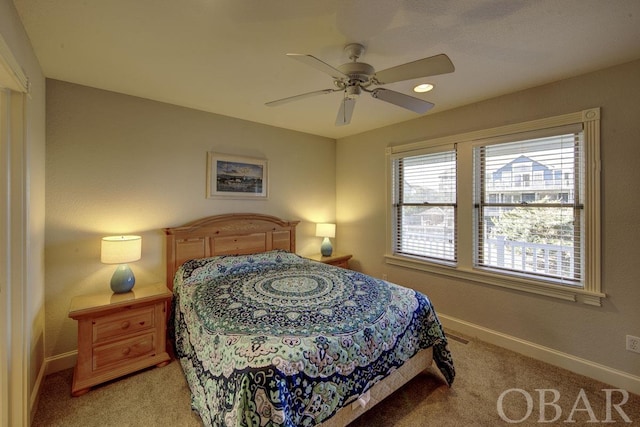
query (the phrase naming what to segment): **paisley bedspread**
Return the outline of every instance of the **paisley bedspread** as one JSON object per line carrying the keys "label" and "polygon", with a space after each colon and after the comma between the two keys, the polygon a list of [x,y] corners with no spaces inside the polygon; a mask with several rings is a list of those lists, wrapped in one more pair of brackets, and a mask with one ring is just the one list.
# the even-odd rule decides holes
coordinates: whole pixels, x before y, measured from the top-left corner
{"label": "paisley bedspread", "polygon": [[192,405],[207,426],[312,426],[329,418],[340,408],[347,405],[424,348],[433,347],[434,360],[448,383],[453,381],[455,373],[444,333],[428,298],[412,290],[356,272],[308,260],[283,251],[273,251],[254,255],[213,257],[188,261],[177,271],[174,281],[174,305],[173,316],[176,351],[192,392]]}

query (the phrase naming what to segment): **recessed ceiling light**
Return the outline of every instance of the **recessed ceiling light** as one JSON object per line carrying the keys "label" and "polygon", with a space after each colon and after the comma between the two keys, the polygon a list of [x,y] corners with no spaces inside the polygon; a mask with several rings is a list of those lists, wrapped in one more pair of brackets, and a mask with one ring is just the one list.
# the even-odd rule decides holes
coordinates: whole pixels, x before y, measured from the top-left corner
{"label": "recessed ceiling light", "polygon": [[413,90],[418,93],[422,93],[430,91],[435,87],[431,84],[425,83],[423,84],[417,85]]}

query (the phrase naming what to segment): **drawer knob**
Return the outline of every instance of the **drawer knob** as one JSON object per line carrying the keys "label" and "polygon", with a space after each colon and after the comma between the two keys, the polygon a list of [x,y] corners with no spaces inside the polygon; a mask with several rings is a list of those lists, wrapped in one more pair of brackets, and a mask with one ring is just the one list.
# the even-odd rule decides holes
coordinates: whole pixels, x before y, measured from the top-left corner
{"label": "drawer knob", "polygon": [[131,351],[130,347],[127,347],[123,349],[122,352],[123,355],[128,355]]}
{"label": "drawer knob", "polygon": [[129,328],[130,324],[130,322],[129,321],[125,321],[123,322],[122,323],[121,327],[123,330]]}

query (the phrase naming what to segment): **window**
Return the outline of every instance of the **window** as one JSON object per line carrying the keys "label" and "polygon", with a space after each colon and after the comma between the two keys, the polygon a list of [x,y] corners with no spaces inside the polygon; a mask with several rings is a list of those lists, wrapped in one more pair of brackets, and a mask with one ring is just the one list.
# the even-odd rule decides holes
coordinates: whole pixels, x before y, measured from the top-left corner
{"label": "window", "polygon": [[456,215],[456,170],[455,149],[399,157],[393,162],[394,178],[394,212],[396,229],[394,233],[394,252],[436,262],[456,262],[456,249],[455,245],[456,235],[455,221]]}
{"label": "window", "polygon": [[[474,148],[474,171],[476,175],[474,212],[476,220],[474,257],[476,267],[494,269],[554,281],[572,286],[580,286],[583,268],[584,248],[581,230],[584,229],[584,182],[581,178],[584,170],[583,151],[583,132],[581,126],[576,126],[570,134],[563,130],[551,130],[552,136],[518,141],[479,145]],[[496,202],[495,194],[509,195],[520,202]],[[554,179],[558,172],[565,174],[565,180],[558,182]],[[532,174],[540,179],[530,181],[525,178]]]}
{"label": "window", "polygon": [[434,272],[489,284],[595,305],[601,305],[600,273],[599,166],[599,108],[576,113],[427,141],[388,148],[390,206],[387,263]]}

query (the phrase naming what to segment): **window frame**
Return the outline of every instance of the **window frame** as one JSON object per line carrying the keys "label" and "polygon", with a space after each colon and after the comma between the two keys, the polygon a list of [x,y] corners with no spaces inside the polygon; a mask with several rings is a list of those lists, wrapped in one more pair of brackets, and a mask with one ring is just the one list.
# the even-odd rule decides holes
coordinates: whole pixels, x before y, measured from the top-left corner
{"label": "window frame", "polygon": [[[474,264],[477,269],[501,272],[518,276],[531,277],[535,279],[554,283],[582,288],[582,281],[562,275],[546,274],[536,271],[531,272],[517,269],[509,269],[508,267],[492,266],[490,262],[484,262],[483,246],[479,243],[485,239],[483,233],[484,221],[481,217],[485,209],[526,206],[540,210],[561,208],[572,210],[574,219],[578,218],[578,228],[583,230],[584,206],[583,202],[585,184],[582,179],[582,172],[586,167],[583,154],[584,148],[584,131],[582,123],[569,125],[510,135],[504,137],[492,138],[473,142],[474,160],[473,166],[475,175],[474,186],[475,190],[474,199],[474,235],[477,244],[474,248]],[[575,161],[573,166],[575,179],[573,185],[575,197],[574,202],[565,204],[529,203],[533,200],[525,200],[525,196],[530,193],[521,192],[517,199],[505,201],[483,201],[483,193],[488,190],[484,187],[485,183],[484,156],[480,155],[479,151],[489,152],[495,147],[502,151],[508,145],[518,150],[525,148],[524,142],[533,142],[535,148],[536,141],[556,139],[561,136],[574,135],[578,133],[582,134],[581,141],[576,148],[576,137],[571,138],[573,156]],[[580,255],[575,261],[580,261],[574,265],[578,276],[583,277],[584,249],[582,242],[583,232],[573,234],[574,244],[579,247],[578,251]],[[521,185],[521,189],[531,188],[530,185]],[[516,188],[518,183],[523,183],[527,180],[518,181],[516,178]],[[517,178],[520,174],[514,172],[513,176]],[[529,168],[519,168],[523,171]]]}
{"label": "window frame", "polygon": [[[457,246],[456,242],[457,226],[456,222],[458,217],[457,212],[457,193],[452,193],[454,196],[454,200],[450,202],[433,202],[425,201],[424,203],[404,202],[404,180],[398,180],[399,176],[405,177],[405,174],[400,175],[399,169],[404,168],[399,163],[404,159],[427,156],[452,154],[454,163],[456,170],[456,180],[455,184],[457,187],[457,165],[455,145],[449,144],[430,148],[426,150],[421,150],[407,155],[394,157],[391,164],[392,176],[393,183],[391,185],[392,190],[393,242],[393,247],[392,251],[398,250],[404,256],[425,260],[427,262],[451,266],[457,264]],[[399,247],[401,240],[398,234],[398,229],[402,224],[402,217],[401,213],[404,207],[408,207],[412,206],[452,208],[454,216],[453,221],[453,249],[451,258],[446,258],[444,253],[442,257],[426,255],[414,255],[403,252]]]}
{"label": "window frame", "polygon": [[[387,238],[385,262],[389,264],[506,288],[597,306],[602,306],[602,298],[606,297],[601,288],[601,251],[600,176],[601,172],[600,151],[600,108],[593,108],[573,113],[417,142],[386,147],[387,167]],[[508,138],[512,135],[536,134],[547,129],[577,124],[582,125],[584,140],[584,182],[585,188],[584,201],[585,229],[582,235],[584,239],[584,278],[582,287],[568,286],[552,280],[522,276],[517,274],[491,271],[474,266],[474,182],[473,151],[475,147],[492,138]],[[394,253],[395,231],[395,221],[393,199],[394,190],[393,163],[398,157],[409,156],[455,143],[458,172],[457,177],[457,263],[452,265],[430,262],[423,259]]]}

